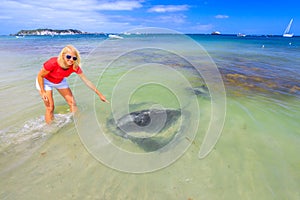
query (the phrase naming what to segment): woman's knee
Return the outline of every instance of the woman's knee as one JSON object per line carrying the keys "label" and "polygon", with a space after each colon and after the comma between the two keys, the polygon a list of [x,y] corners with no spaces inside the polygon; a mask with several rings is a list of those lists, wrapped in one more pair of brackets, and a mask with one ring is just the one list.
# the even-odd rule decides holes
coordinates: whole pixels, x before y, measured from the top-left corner
{"label": "woman's knee", "polygon": [[76,106],[76,102],[74,98],[75,97],[71,97],[67,99],[66,100],[69,106]]}
{"label": "woman's knee", "polygon": [[53,113],[54,111],[54,107],[55,109],[54,105],[48,105],[50,106],[46,106],[46,111],[50,113]]}

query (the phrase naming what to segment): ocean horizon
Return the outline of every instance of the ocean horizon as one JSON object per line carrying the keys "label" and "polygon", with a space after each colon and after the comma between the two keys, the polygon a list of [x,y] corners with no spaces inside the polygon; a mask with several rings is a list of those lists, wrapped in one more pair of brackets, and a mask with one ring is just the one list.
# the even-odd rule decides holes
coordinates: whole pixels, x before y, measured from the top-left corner
{"label": "ocean horizon", "polygon": [[[96,35],[107,35],[111,34],[122,35],[127,35],[127,32],[85,32],[87,33],[83,33],[79,34],[80,33],[73,34],[69,34],[53,35],[49,34],[45,35],[23,35],[26,36],[30,37],[33,36],[57,36],[69,36],[80,35],[84,36],[91,35],[89,36]],[[222,36],[236,36],[241,33],[222,33],[214,35],[215,34],[209,33],[183,33],[179,32],[177,33],[171,33],[174,34],[182,34],[190,36],[197,35],[203,35]],[[249,34],[243,33],[245,35],[241,37],[283,37],[282,34],[277,34],[263,33]],[[130,35],[151,34],[155,34],[157,35],[158,33],[130,33]],[[18,36],[17,33],[9,33],[11,34],[6,34],[0,35],[1,36]],[[300,37],[300,35],[296,35],[293,35],[293,37]],[[159,33],[161,34],[171,34],[169,33]]]}

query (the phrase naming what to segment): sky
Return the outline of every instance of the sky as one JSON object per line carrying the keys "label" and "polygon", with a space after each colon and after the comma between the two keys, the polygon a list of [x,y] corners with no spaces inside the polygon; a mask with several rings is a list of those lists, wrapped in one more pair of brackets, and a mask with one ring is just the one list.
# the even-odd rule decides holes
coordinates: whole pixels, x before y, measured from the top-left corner
{"label": "sky", "polygon": [[122,33],[136,28],[153,27],[165,28],[184,33],[199,33],[208,34],[214,31],[218,31],[224,34],[236,34],[238,33],[264,35],[268,34],[273,35],[281,35],[292,17],[294,20],[291,30],[295,35],[300,35],[300,0],[281,1],[267,0],[252,0],[248,1],[234,0],[230,1],[216,0],[118,0],[72,0],[68,1],[56,0],[2,0],[0,7],[0,35],[14,34],[21,30],[35,29],[39,28],[62,29],[77,29],[83,31],[94,33]]}

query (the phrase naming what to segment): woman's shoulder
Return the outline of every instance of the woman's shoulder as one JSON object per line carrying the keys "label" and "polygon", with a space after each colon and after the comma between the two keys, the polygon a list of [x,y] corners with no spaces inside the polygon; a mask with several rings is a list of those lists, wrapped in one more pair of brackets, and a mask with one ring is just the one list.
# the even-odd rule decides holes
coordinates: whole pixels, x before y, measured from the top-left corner
{"label": "woman's shoulder", "polygon": [[46,62],[45,60],[45,63],[57,63],[58,59],[58,57],[53,57],[49,58]]}
{"label": "woman's shoulder", "polygon": [[48,69],[46,68],[52,68],[58,66],[58,62],[57,61],[58,57],[51,57],[51,58],[47,60],[44,64],[44,68]]}
{"label": "woman's shoulder", "polygon": [[84,73],[83,72],[80,66],[73,66],[73,71],[78,74]]}
{"label": "woman's shoulder", "polygon": [[52,57],[47,61],[53,63],[57,63],[58,59],[58,57]]}

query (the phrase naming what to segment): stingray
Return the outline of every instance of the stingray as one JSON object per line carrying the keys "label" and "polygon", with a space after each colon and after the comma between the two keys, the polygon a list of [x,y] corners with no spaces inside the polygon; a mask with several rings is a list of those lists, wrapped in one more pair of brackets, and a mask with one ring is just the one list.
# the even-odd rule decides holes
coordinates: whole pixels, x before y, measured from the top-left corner
{"label": "stingray", "polygon": [[163,147],[172,141],[178,132],[179,128],[178,126],[178,122],[181,117],[181,110],[169,109],[146,109],[132,112],[123,116],[116,120],[112,119],[108,121],[109,127],[115,126],[112,132],[116,135],[128,139],[139,146],[146,151],[154,151],[159,149]]}

